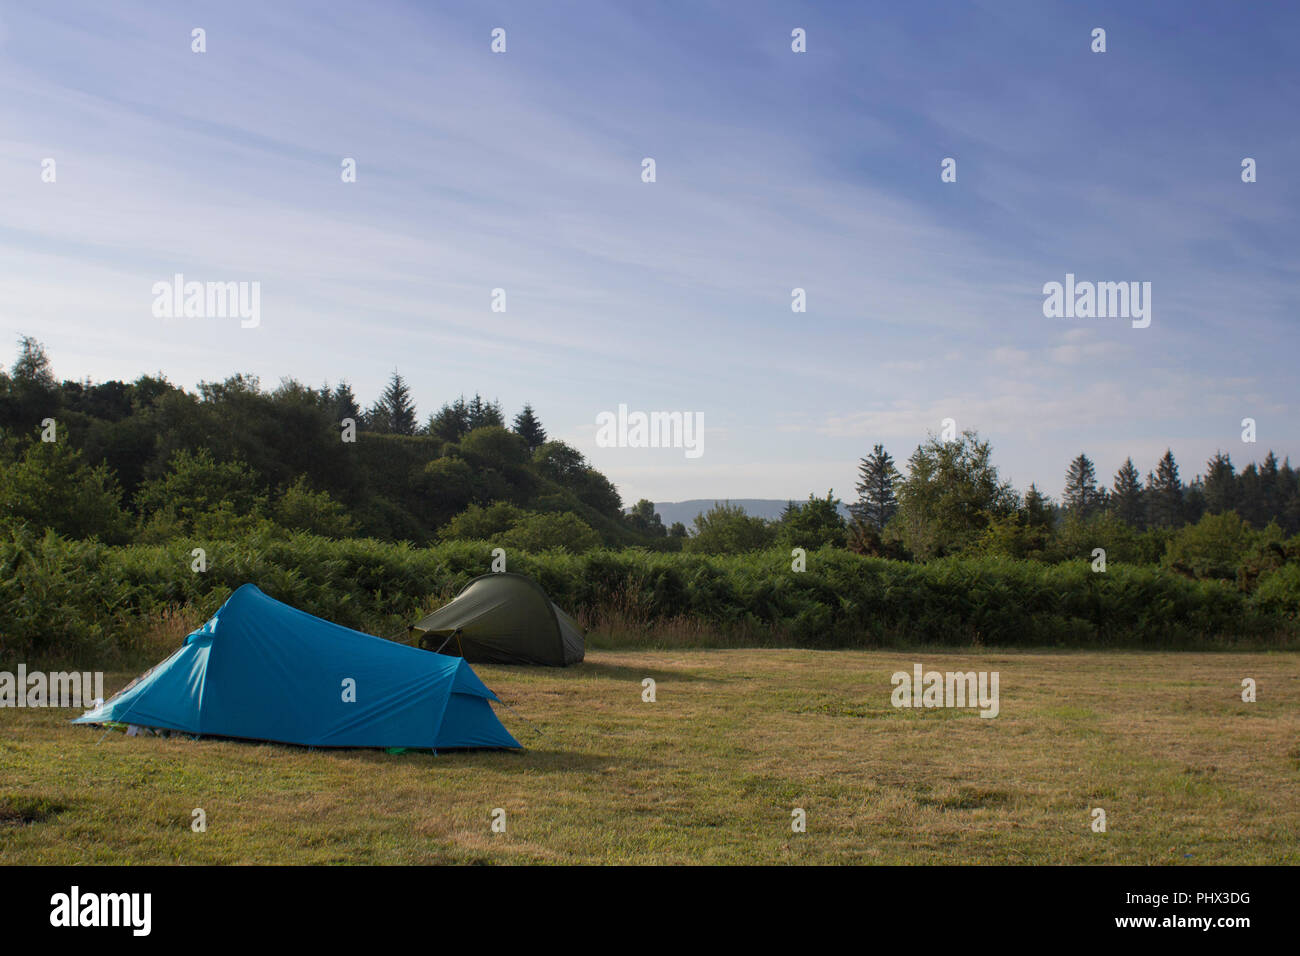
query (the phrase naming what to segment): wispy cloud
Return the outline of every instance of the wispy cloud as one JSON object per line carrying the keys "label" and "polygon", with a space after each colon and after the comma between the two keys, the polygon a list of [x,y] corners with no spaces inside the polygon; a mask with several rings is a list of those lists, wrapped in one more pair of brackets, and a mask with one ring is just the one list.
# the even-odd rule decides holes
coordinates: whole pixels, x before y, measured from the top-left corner
{"label": "wispy cloud", "polygon": [[[791,55],[786,7],[680,8],[670,17],[632,8],[371,4],[362,11],[236,2],[201,13],[126,3],[10,8],[0,15],[0,335],[38,334],[63,376],[130,377],[162,368],[183,385],[242,371],[314,381],[350,377],[362,398],[375,395],[395,365],[410,379],[423,412],[464,391],[535,404],[551,431],[580,439],[597,411],[618,405],[701,410],[728,427],[700,461],[632,462],[592,455],[632,497],[793,496],[851,484],[855,459],[883,439],[902,457],[946,416],[991,435],[1006,471],[1053,490],[1077,449],[1178,441],[1189,456],[1230,441],[1242,413],[1261,416],[1261,438],[1284,452],[1300,448],[1291,366],[1300,341],[1296,326],[1296,189],[1284,173],[1299,134],[1276,117],[1293,113],[1296,73],[1279,36],[1296,16],[1248,22],[1211,6],[1192,5],[1207,32],[1173,42],[1161,19],[1187,20],[1189,5],[1160,5],[1139,18],[1119,6],[1107,12],[1116,53],[1091,58],[1067,7],[984,5],[955,13],[951,31],[936,31],[922,10],[806,9],[810,53]],[[150,284],[179,271],[198,279],[260,279],[264,294],[262,328],[152,318]],[[1041,286],[1072,271],[1084,278],[1154,282],[1153,326],[1044,320]],[[1246,187],[1235,175],[1241,155],[1260,157],[1261,181]],[[208,29],[208,54],[188,50],[195,18]],[[507,26],[510,52],[490,54],[488,31]],[[939,183],[939,159],[958,158],[958,183]],[[58,184],[40,182],[40,159],[57,158]],[[339,182],[342,157],[358,160],[358,183]],[[644,156],[657,159],[658,182],[639,181]],[[507,289],[508,311],[489,311],[489,293]],[[790,311],[793,288],[806,290],[808,312]]]}

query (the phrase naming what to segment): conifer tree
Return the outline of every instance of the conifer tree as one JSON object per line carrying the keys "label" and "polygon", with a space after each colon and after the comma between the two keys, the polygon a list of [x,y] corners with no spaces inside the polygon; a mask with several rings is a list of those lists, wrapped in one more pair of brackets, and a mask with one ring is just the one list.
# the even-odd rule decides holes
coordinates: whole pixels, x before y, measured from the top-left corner
{"label": "conifer tree", "polygon": [[526,403],[521,411],[514,418],[514,431],[526,441],[530,454],[547,441],[547,434],[535,414],[531,404]]}
{"label": "conifer tree", "polygon": [[901,477],[895,466],[894,461],[881,444],[876,444],[868,457],[861,459],[859,470],[859,481],[855,487],[859,499],[849,510],[857,521],[881,530],[899,509],[895,491],[895,484]]}
{"label": "conifer tree", "polygon": [[1158,463],[1154,476],[1148,475],[1148,513],[1151,524],[1157,527],[1176,527],[1182,524],[1184,519],[1183,489],[1179,476],[1178,468],[1171,450],[1167,450]]}
{"label": "conifer tree", "polygon": [[1065,507],[1074,515],[1081,518],[1089,517],[1098,508],[1102,497],[1096,485],[1095,467],[1086,454],[1081,454],[1072,461],[1067,471],[1063,500]]}
{"label": "conifer tree", "polygon": [[1230,456],[1219,451],[1206,463],[1206,474],[1204,483],[1205,510],[1212,514],[1218,514],[1236,508],[1236,477]]}
{"label": "conifer tree", "polygon": [[415,435],[417,422],[415,405],[411,398],[409,388],[400,374],[395,370],[381,397],[372,410],[371,416],[376,430],[405,435]]}
{"label": "conifer tree", "polygon": [[338,422],[345,418],[359,419],[361,415],[359,406],[351,387],[347,382],[343,380],[333,391],[330,400],[334,409],[334,417]]}
{"label": "conifer tree", "polygon": [[1140,476],[1130,457],[1124,463],[1114,477],[1110,499],[1111,509],[1117,518],[1135,528],[1143,528],[1145,524],[1143,493]]}
{"label": "conifer tree", "polygon": [[499,402],[486,402],[477,392],[468,406],[468,426],[471,431],[478,428],[493,426],[504,427],[504,416]]}
{"label": "conifer tree", "polygon": [[429,419],[426,425],[427,433],[446,442],[458,442],[469,430],[469,408],[462,395],[452,403],[446,403],[433,415]]}
{"label": "conifer tree", "polygon": [[1053,505],[1050,498],[1042,494],[1035,484],[1031,483],[1025,495],[1023,506],[1023,511],[1026,523],[1032,527],[1046,528],[1051,526]]}

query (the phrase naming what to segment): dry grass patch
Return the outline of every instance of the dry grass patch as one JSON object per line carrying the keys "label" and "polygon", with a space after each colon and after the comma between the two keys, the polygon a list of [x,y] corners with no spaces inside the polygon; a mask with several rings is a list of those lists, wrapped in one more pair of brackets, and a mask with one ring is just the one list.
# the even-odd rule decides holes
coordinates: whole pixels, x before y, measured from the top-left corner
{"label": "dry grass patch", "polygon": [[[586,663],[571,669],[478,667],[479,674],[512,708],[497,711],[527,751],[441,754],[331,751],[208,740],[131,738],[67,724],[68,711],[0,711],[0,863],[600,863],[1299,863],[1300,855],[1300,655],[1292,653],[945,652],[673,649],[654,651],[592,651]],[[984,720],[973,710],[896,710],[889,704],[891,674],[920,662],[927,670],[1000,671],[1001,714]],[[1108,833],[1090,832],[1090,809],[1107,809]],[[1240,701],[1242,677],[1258,681],[1259,702]],[[808,833],[791,833],[791,810],[807,811]],[[507,811],[507,833],[489,831],[493,808]],[[190,832],[195,807],[207,811],[208,833]],[[642,678],[655,679],[657,702],[642,702]],[[107,681],[110,691],[135,675],[119,674]]]}

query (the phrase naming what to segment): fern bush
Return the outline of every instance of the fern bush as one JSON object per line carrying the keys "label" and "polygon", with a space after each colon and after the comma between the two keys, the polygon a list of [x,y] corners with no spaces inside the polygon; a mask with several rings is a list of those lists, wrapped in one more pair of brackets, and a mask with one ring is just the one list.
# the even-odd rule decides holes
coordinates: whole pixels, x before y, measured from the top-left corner
{"label": "fern bush", "polygon": [[[508,569],[535,577],[560,606],[593,622],[611,615],[642,630],[697,621],[702,643],[711,632],[727,647],[748,641],[812,647],[864,647],[921,644],[978,646],[1143,647],[1300,644],[1300,581],[1295,563],[1267,573],[1252,595],[1223,580],[1197,580],[1158,566],[1112,564],[1106,573],[1093,573],[1086,559],[1054,565],[1005,557],[953,557],[920,564],[859,555],[828,546],[807,554],[806,571],[792,571],[789,551],[777,549],[727,557],[636,549],[530,553],[508,551]],[[235,588],[249,581],[279,600],[343,625],[386,636],[449,599],[472,578],[491,569],[493,541],[454,541],[423,548],[368,539],[333,539],[305,534],[258,534],[231,541],[175,540],[167,544],[115,546],[34,533],[19,525],[0,534],[0,670],[22,661],[108,665],[132,663],[150,624],[174,612],[199,621],[214,612]],[[207,570],[192,570],[201,547]]]}

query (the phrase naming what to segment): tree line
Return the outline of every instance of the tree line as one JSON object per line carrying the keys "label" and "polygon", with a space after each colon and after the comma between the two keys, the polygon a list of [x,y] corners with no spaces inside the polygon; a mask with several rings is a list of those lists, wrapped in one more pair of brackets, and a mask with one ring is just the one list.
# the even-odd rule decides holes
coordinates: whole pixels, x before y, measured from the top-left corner
{"label": "tree line", "polygon": [[363,411],[348,383],[312,387],[288,378],[269,391],[254,376],[237,375],[187,391],[156,375],[125,382],[58,381],[42,345],[24,337],[11,370],[0,370],[0,519],[79,538],[97,537],[109,543],[158,542],[185,535],[232,537],[273,529],[302,530],[333,537],[365,536],[427,544],[455,532],[454,520],[468,512],[460,526],[473,526],[476,512],[498,505],[498,531],[530,546],[664,545],[669,535],[623,514],[623,501],[614,485],[569,444],[550,438],[530,403],[523,406],[508,427],[500,403],[476,396],[447,402],[420,426],[407,384],[396,371],[377,400]]}
{"label": "tree line", "polygon": [[[507,426],[500,401],[486,401],[477,393],[468,402],[463,395],[451,402],[444,404],[420,426],[418,422],[418,412],[405,379],[395,370],[379,398],[365,411],[358,406],[350,386],[344,381],[331,391],[328,385],[322,387],[322,399],[332,403],[340,421],[347,419],[355,421],[360,429],[386,434],[431,436],[446,442],[456,442],[472,431],[481,428]],[[513,419],[512,430],[523,439],[531,454],[547,442],[547,434],[530,403],[526,403]]]}
{"label": "tree line", "polygon": [[970,430],[948,441],[931,437],[910,455],[905,476],[881,443],[859,462],[856,498],[848,505],[849,519],[842,517],[835,493],[788,504],[780,519],[768,522],[724,501],[696,518],[693,535],[683,544],[686,551],[715,554],[744,553],[776,546],[813,549],[830,545],[885,558],[920,561],[954,555],[1026,558],[1052,563],[1088,557],[1099,547],[1116,560],[1191,570],[1194,576],[1239,577],[1248,584],[1265,571],[1300,557],[1300,473],[1270,451],[1261,464],[1250,463],[1238,473],[1228,455],[1220,451],[1207,463],[1205,475],[1184,483],[1172,452],[1167,450],[1143,482],[1131,458],[1125,461],[1107,488],[1098,482],[1095,465],[1084,453],[1068,464],[1064,495],[1059,503],[1032,484],[1022,495],[998,474],[989,442]]}
{"label": "tree line", "polygon": [[[931,437],[909,457],[906,477],[880,443],[862,461],[847,521],[833,492],[788,504],[780,519],[768,522],[724,501],[696,517],[689,531],[680,521],[667,528],[649,500],[638,501],[625,515],[617,488],[570,445],[551,439],[529,403],[507,424],[500,402],[461,397],[444,404],[421,424],[409,388],[396,371],[379,397],[364,411],[347,383],[311,387],[288,378],[268,391],[253,376],[237,375],[187,391],[156,375],[129,382],[57,381],[43,347],[27,337],[10,372],[0,371],[0,521],[113,543],[163,543],[186,535],[231,540],[277,529],[337,538],[370,537],[391,541],[491,540],[526,550],[637,546],[709,554],[737,554],[772,549],[845,547],[863,554],[920,562],[955,554],[1006,556],[1054,562],[1081,557],[1102,545],[1117,559],[1154,564],[1180,552],[1172,533],[1225,514],[1240,520],[1212,525],[1219,558],[1178,557],[1185,564],[1226,566],[1225,548],[1239,554],[1251,532],[1276,544],[1300,531],[1300,473],[1272,453],[1240,470],[1220,451],[1191,482],[1183,482],[1171,450],[1142,478],[1130,457],[1105,487],[1088,455],[1082,453],[1069,464],[1060,503],[1031,485],[1022,495],[998,475],[989,442],[972,431],[947,441]],[[342,441],[340,430],[355,425],[355,442]]]}
{"label": "tree line", "polygon": [[989,460],[989,445],[970,432],[954,442],[932,441],[919,447],[909,461],[910,477],[903,478],[880,443],[859,464],[858,499],[850,508],[856,519],[882,532],[899,510],[900,498],[915,500],[924,487],[935,481],[951,484],[965,483],[974,494],[968,502],[975,510],[995,514],[1017,509],[1034,522],[1054,523],[1065,517],[1089,518],[1106,512],[1138,530],[1195,523],[1204,515],[1235,511],[1257,530],[1276,522],[1288,535],[1300,531],[1300,472],[1268,450],[1261,465],[1251,462],[1238,473],[1229,454],[1219,451],[1206,464],[1205,473],[1184,484],[1172,450],[1167,450],[1143,481],[1130,456],[1118,469],[1109,488],[1099,483],[1093,461],[1083,452],[1071,461],[1066,471],[1063,497],[1059,504],[1031,484],[1022,498],[999,479]]}
{"label": "tree line", "polygon": [[1219,451],[1206,463],[1205,474],[1184,482],[1172,451],[1167,449],[1143,481],[1131,457],[1121,465],[1108,487],[1099,482],[1093,461],[1083,452],[1067,465],[1063,498],[1058,503],[1032,483],[1022,496],[999,476],[988,442],[969,430],[953,440],[928,439],[911,454],[905,478],[880,443],[860,463],[849,533],[854,546],[864,552],[925,559],[958,552],[1004,553],[1012,556],[1073,557],[1079,545],[1122,540],[1121,550],[1143,554],[1151,561],[1159,560],[1173,531],[1202,523],[1207,516],[1234,515],[1242,527],[1280,539],[1300,533],[1300,472],[1269,450],[1260,464],[1252,462],[1238,472],[1228,454]]}

